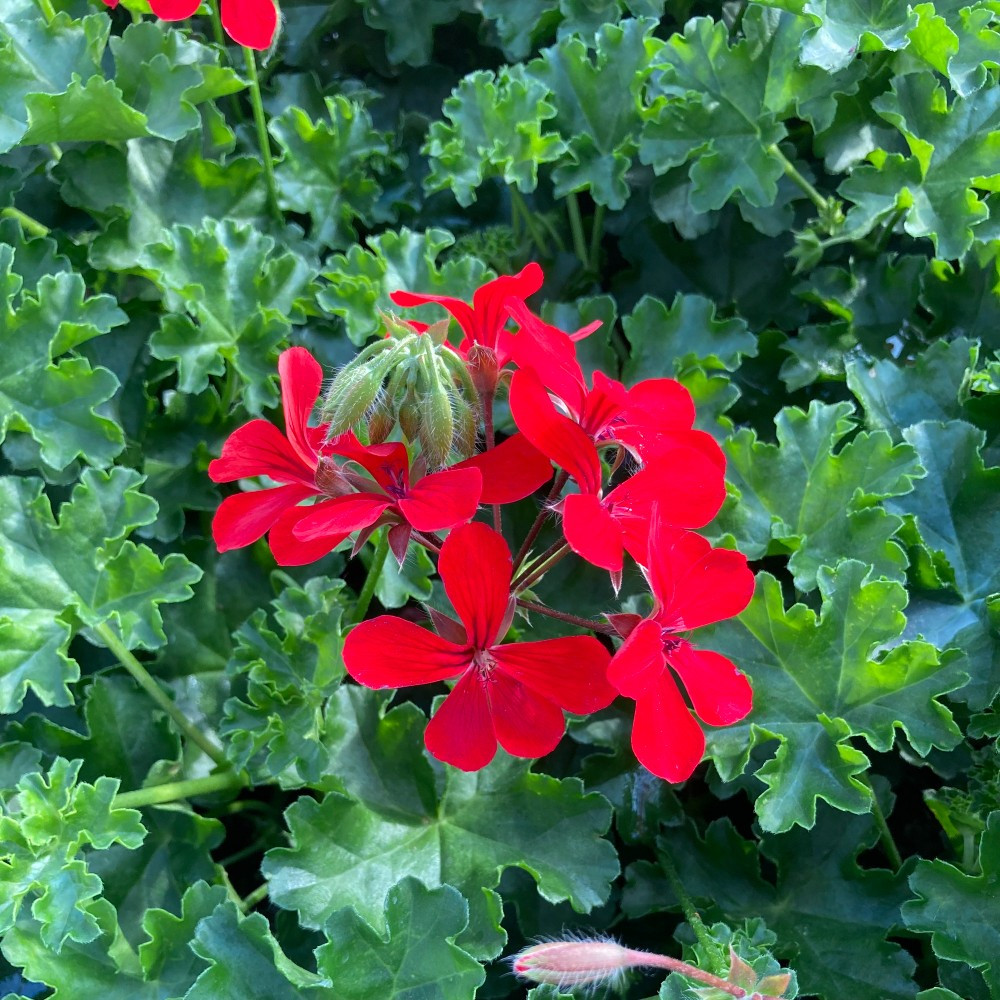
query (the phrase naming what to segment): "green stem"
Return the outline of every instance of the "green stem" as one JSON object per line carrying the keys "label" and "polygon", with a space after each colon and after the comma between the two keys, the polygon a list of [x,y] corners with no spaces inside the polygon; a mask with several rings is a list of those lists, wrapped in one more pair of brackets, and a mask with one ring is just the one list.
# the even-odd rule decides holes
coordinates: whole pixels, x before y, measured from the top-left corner
{"label": "green stem", "polygon": [[537,537],[550,514],[549,506],[558,498],[570,475],[564,471],[558,474],[548,496],[544,502],[541,509],[524,540],[513,561],[513,573],[516,574],[534,541]]}
{"label": "green stem", "polygon": [[875,791],[866,775],[860,775],[861,780],[867,785],[872,795],[872,815],[879,833],[881,844],[894,869],[898,871],[903,866],[903,859],[889,827]]}
{"label": "green stem", "polygon": [[534,565],[524,570],[521,575],[512,582],[511,588],[512,592],[525,590],[535,583],[559,562],[569,554],[570,550],[568,544],[561,540],[555,543],[538,558]]}
{"label": "green stem", "polygon": [[106,623],[101,623],[94,627],[94,631],[139,685],[174,722],[184,735],[197,746],[220,767],[229,768],[229,764],[222,750],[218,747],[190,722],[178,706],[166,693],[160,685]]}
{"label": "green stem", "polygon": [[363,620],[368,610],[389,551],[388,533],[389,529],[385,527],[380,536],[367,575],[359,595],[351,620],[355,624]]}
{"label": "green stem", "polygon": [[820,211],[825,211],[828,207],[828,201],[798,170],[794,165],[782,152],[776,143],[767,148],[769,153],[775,157],[781,164],[785,174],[805,193]]}
{"label": "green stem", "polygon": [[576,254],[585,268],[588,267],[588,257],[584,234],[582,219],[578,200],[575,192],[570,192],[566,200],[574,248]]}
{"label": "green stem", "polygon": [[885,224],[874,244],[873,248],[873,252],[880,253],[884,250],[886,245],[891,237],[895,227],[905,215],[907,210],[906,208],[900,208],[895,210]]}
{"label": "green stem", "polygon": [[32,236],[43,237],[49,235],[50,231],[48,227],[14,207],[9,207],[0,210],[0,216],[16,219],[20,224],[24,232]]}
{"label": "green stem", "polygon": [[187,779],[155,785],[116,795],[112,804],[112,808],[136,808],[173,802],[196,796],[222,791],[239,789],[246,785],[244,777],[229,770],[197,778]]}
{"label": "green stem", "polygon": [[657,854],[662,868],[679,902],[684,915],[700,944],[711,954],[716,954],[719,950],[719,945],[709,933],[695,907],[693,901],[684,887],[679,877],[671,858],[661,849]]}
{"label": "green stem", "polygon": [[279,206],[270,143],[262,101],[254,51],[247,47],[243,47],[247,71],[250,83],[250,95],[266,183],[269,206],[277,221],[282,222],[283,218]]}
{"label": "green stem", "polygon": [[600,252],[606,208],[603,204],[597,204],[592,222],[589,256],[589,269],[595,273],[599,270],[600,258]]}
{"label": "green stem", "polygon": [[594,620],[555,610],[539,603],[516,597],[516,604],[530,611],[534,611],[548,617],[597,632],[610,635],[617,635],[616,631],[611,625]]}
{"label": "green stem", "polygon": [[56,13],[50,0],[37,0],[38,6],[45,19],[48,24],[51,24],[55,17]]}
{"label": "green stem", "polygon": [[248,912],[255,906],[262,901],[268,896],[269,888],[268,884],[264,883],[249,893],[242,899],[242,908],[244,912]]}
{"label": "green stem", "polygon": [[218,4],[214,3],[209,4],[214,39],[221,49],[226,50],[226,42],[221,20]]}
{"label": "green stem", "polygon": [[543,233],[538,227],[538,223],[524,198],[516,187],[509,187],[512,211],[516,208],[519,212],[532,241],[543,255],[548,255],[547,243]]}

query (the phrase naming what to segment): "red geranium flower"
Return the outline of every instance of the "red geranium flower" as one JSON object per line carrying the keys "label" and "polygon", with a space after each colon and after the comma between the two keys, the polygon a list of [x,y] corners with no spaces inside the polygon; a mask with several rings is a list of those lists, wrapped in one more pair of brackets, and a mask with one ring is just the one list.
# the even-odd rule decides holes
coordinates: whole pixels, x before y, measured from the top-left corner
{"label": "red geranium flower", "polygon": [[705,735],[680,694],[674,675],[682,681],[696,716],[710,725],[729,725],[745,717],[752,708],[752,692],[746,677],[723,654],[695,648],[681,633],[737,615],[751,600],[755,580],[741,552],[712,548],[707,540],[692,532],[674,532],[654,513],[650,540],[648,577],[655,600],[653,613],[644,620],[637,615],[615,615],[609,617],[625,641],[611,661],[607,677],[622,695],[636,700],[631,746],[640,762],[655,775],[674,783],[689,777],[704,755]]}
{"label": "red geranium flower", "polygon": [[[221,21],[225,30],[237,44],[259,50],[267,50],[272,43],[278,22],[278,12],[273,0],[220,0]],[[171,21],[181,20],[194,15],[200,7],[201,0],[149,0],[151,12],[162,20]],[[107,6],[114,8],[118,6],[119,0],[102,0]]]}
{"label": "red geranium flower", "polygon": [[218,483],[264,475],[284,485],[272,488],[236,494],[225,498],[216,513],[212,525],[213,536],[220,552],[249,545],[270,531],[269,543],[276,560],[283,565],[296,565],[318,559],[333,547],[328,544],[306,546],[295,540],[280,522],[303,500],[327,492],[317,481],[318,471],[332,444],[325,444],[327,427],[309,427],[308,422],[321,390],[323,376],[321,366],[304,347],[294,347],[281,353],[278,364],[287,437],[267,420],[255,419],[235,430],[224,443],[220,458],[211,462],[208,471],[211,479]]}
{"label": "red geranium flower", "polygon": [[419,458],[412,465],[406,446],[398,442],[369,446],[362,445],[353,435],[342,435],[331,447],[332,452],[360,466],[369,474],[364,477],[341,467],[336,473],[357,492],[346,492],[300,512],[292,529],[293,537],[305,543],[316,544],[326,541],[328,547],[334,546],[355,531],[377,527],[382,524],[391,524],[390,539],[394,553],[401,563],[412,531],[430,532],[447,529],[470,520],[478,508],[483,484],[482,472],[476,468],[450,468],[424,475],[424,462]]}
{"label": "red geranium flower", "polygon": [[[519,429],[541,451],[569,473],[586,493],[598,493],[602,474],[595,444],[611,441],[623,445],[643,462],[660,453],[682,447],[697,450],[724,472],[725,459],[717,443],[707,433],[692,429],[696,410],[689,392],[676,380],[663,378],[643,380],[630,389],[595,370],[590,389],[575,355],[575,347],[569,335],[537,318],[521,303],[511,300],[507,306],[521,328],[512,339],[512,356],[520,368],[513,376],[510,389],[510,410]],[[559,401],[558,410],[552,397]]]}
{"label": "red geranium flower", "polygon": [[605,647],[592,636],[579,636],[500,645],[514,614],[511,593],[512,559],[503,537],[482,523],[475,522],[453,529],[442,545],[438,568],[446,592],[462,623],[439,614],[434,615],[441,636],[395,616],[383,616],[361,623],[348,634],[342,653],[348,673],[357,681],[372,688],[408,686],[458,678],[457,683],[426,728],[425,741],[430,752],[439,759],[469,772],[489,764],[499,744],[512,755],[538,758],[552,751],[564,732],[563,710],[583,714],[608,706],[615,696],[605,677],[609,656]]}

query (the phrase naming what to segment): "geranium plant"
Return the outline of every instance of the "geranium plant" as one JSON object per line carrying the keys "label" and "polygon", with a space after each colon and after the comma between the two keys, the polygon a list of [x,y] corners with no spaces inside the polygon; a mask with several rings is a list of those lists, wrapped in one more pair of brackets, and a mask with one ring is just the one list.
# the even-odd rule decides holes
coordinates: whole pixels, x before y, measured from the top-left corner
{"label": "geranium plant", "polygon": [[1000,8],[994,3],[597,0],[4,0],[0,23],[0,997],[189,1000],[552,1000],[579,995],[704,1000],[988,1000],[999,995],[1000,466]]}

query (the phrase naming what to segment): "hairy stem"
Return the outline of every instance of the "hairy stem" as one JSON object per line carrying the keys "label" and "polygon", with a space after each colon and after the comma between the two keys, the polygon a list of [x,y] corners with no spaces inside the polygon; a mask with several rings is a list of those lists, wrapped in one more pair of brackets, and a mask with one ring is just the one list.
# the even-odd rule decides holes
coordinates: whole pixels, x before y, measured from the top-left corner
{"label": "hairy stem", "polygon": [[785,173],[810,199],[821,212],[826,210],[828,206],[828,201],[798,170],[779,148],[776,143],[768,147],[768,152],[780,162]]}
{"label": "hairy stem", "polygon": [[112,808],[136,808],[173,802],[196,796],[227,790],[234,790],[244,787],[246,783],[245,777],[230,770],[205,776],[155,785],[116,795],[112,804]]}
{"label": "hairy stem", "polygon": [[230,765],[225,756],[224,752],[196,727],[192,723],[112,629],[105,622],[93,627],[94,631],[138,684],[174,722],[184,735],[219,766],[229,769]]}
{"label": "hairy stem", "polygon": [[867,775],[858,775],[868,787],[872,795],[872,815],[877,828],[882,846],[894,869],[898,871],[903,866],[903,859],[889,827],[887,821],[876,794]]}
{"label": "hairy stem", "polygon": [[575,192],[570,192],[566,200],[568,214],[575,253],[585,268],[588,267],[589,262],[578,198]]}
{"label": "hairy stem", "polygon": [[518,606],[558,620],[604,634],[611,635],[617,634],[614,628],[609,624],[552,609],[544,605],[517,597],[516,602]]}
{"label": "hairy stem", "polygon": [[266,899],[269,891],[269,887],[267,883],[263,883],[245,896],[242,900],[241,905],[244,912],[248,912],[259,903]]}
{"label": "hairy stem", "polygon": [[549,506],[557,499],[570,475],[564,471],[557,475],[549,494],[546,498],[541,509],[524,540],[514,559],[513,566],[513,571],[515,575],[550,514]]}
{"label": "hairy stem", "polygon": [[717,989],[737,998],[747,997],[747,991],[721,978],[680,960],[667,956],[630,950],[628,954],[635,964],[663,969],[678,973]]}
{"label": "hairy stem", "polygon": [[511,587],[512,592],[526,589],[532,585],[567,555],[570,553],[569,545],[561,538],[541,555],[532,566],[525,568],[519,576],[513,580]]}
{"label": "hairy stem", "polygon": [[283,218],[279,206],[270,143],[262,100],[254,50],[243,46],[246,67],[250,83],[250,95],[265,178],[269,207],[278,222],[282,222]]}
{"label": "hairy stem", "polygon": [[355,624],[361,622],[366,615],[389,552],[388,528],[384,528],[380,536],[375,551],[351,618],[351,622]]}
{"label": "hairy stem", "polygon": [[[493,410],[495,391],[484,392],[481,400],[483,409],[485,445],[487,450],[493,449],[495,445],[495,435]],[[502,533],[502,521],[501,508],[499,504],[493,504],[492,508],[493,526],[498,533]]]}
{"label": "hairy stem", "polygon": [[591,236],[589,254],[589,269],[595,273],[599,270],[601,242],[603,237],[604,220],[606,212],[606,206],[597,203],[592,223]]}
{"label": "hairy stem", "polygon": [[32,217],[14,207],[8,207],[0,210],[0,216],[16,219],[20,224],[24,232],[29,235],[39,237],[43,237],[49,235],[50,231],[46,226]]}
{"label": "hairy stem", "polygon": [[681,881],[671,858],[662,848],[657,854],[663,870],[674,892],[677,897],[686,920],[694,932],[696,937],[709,954],[718,952],[719,946],[709,933],[695,907],[693,901]]}

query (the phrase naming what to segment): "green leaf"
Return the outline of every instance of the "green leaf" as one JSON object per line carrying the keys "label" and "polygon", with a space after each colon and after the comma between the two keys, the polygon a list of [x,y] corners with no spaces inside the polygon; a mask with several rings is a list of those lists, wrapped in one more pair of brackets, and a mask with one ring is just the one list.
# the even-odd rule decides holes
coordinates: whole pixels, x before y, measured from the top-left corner
{"label": "green leaf", "polygon": [[819,798],[846,812],[865,813],[871,806],[871,788],[857,776],[867,768],[868,758],[849,741],[862,736],[873,749],[883,753],[893,746],[896,728],[902,729],[914,750],[925,756],[932,747],[951,749],[961,740],[961,732],[938,697],[960,687],[968,678],[949,657],[941,659],[935,647],[923,642],[898,642],[905,624],[906,591],[896,582],[870,579],[870,568],[855,559],[820,569],[817,580],[823,604],[819,615],[802,603],[785,610],[780,583],[768,573],[759,573],[755,598],[739,618],[705,632],[705,644],[729,656],[751,678],[754,688],[754,711],[741,723],[710,734],[710,753],[727,781],[746,769],[753,746],[777,739],[780,744],[774,757],[755,772],[767,787],[754,806],[763,829],[775,832],[814,825]]}
{"label": "green leaf", "polygon": [[597,203],[616,210],[623,207],[630,193],[625,177],[635,150],[642,119],[641,90],[653,67],[653,58],[663,43],[651,37],[654,20],[625,20],[620,26],[604,25],[593,40],[594,62],[589,57],[587,45],[579,38],[569,37],[542,52],[539,58],[528,64],[528,73],[547,86],[556,113],[553,123],[567,145],[570,162],[562,163],[553,170],[556,197],[587,189]]}
{"label": "green leaf", "polygon": [[386,32],[386,54],[390,62],[395,64],[404,63],[418,67],[426,65],[431,60],[434,26],[451,23],[466,5],[466,0],[357,0],[362,3],[365,22],[371,27]]}
{"label": "green leaf", "polygon": [[[533,876],[543,897],[553,903],[568,899],[576,910],[586,912],[605,899],[618,868],[613,847],[601,838],[610,820],[610,807],[599,794],[584,795],[578,779],[560,780],[528,771],[529,762],[498,753],[497,760],[476,774],[449,768],[436,780],[425,757],[416,754],[424,724],[423,714],[409,703],[384,714],[384,700],[375,693],[354,687],[341,689],[335,697],[338,705],[353,702],[353,717],[332,714],[341,735],[329,743],[331,770],[350,794],[330,793],[321,802],[303,796],[285,812],[293,846],[269,851],[262,866],[273,903],[297,910],[305,927],[321,927],[336,908],[351,904],[377,931],[385,928],[381,902],[389,888],[406,875],[417,877],[431,889],[447,882],[461,891],[470,904],[470,929],[459,944],[477,957],[493,957],[499,948],[493,890],[506,867],[521,867]],[[564,848],[568,840],[575,846],[570,855]],[[365,775],[379,775],[374,782],[361,779]],[[393,752],[402,744],[408,753]]]}
{"label": "green leaf", "polygon": [[975,366],[978,355],[978,345],[962,337],[952,342],[938,341],[903,366],[889,359],[866,364],[854,357],[845,361],[847,384],[864,408],[868,428],[886,430],[898,441],[905,428],[925,420],[946,421],[961,418],[959,396],[968,372]]}
{"label": "green leaf", "polygon": [[1000,659],[996,650],[992,600],[1000,588],[1000,565],[990,556],[1000,529],[1000,468],[985,468],[980,452],[985,434],[960,420],[946,423],[924,422],[906,429],[902,435],[915,449],[928,474],[905,500],[893,500],[888,504],[896,513],[914,516],[923,543],[934,553],[941,553],[951,570],[954,596],[930,594],[909,626],[914,634],[923,634],[942,649],[956,647],[964,652],[964,665],[973,679],[957,696],[975,709],[985,708],[1000,690]]}
{"label": "green leaf", "polygon": [[108,777],[99,777],[94,785],[76,782],[81,762],[57,757],[46,776],[38,772],[27,773],[18,781],[15,794],[8,797],[0,817],[0,921],[0,934],[9,931],[31,899],[30,912],[40,923],[41,942],[58,953],[67,938],[84,943],[94,939],[99,933],[98,921],[90,911],[90,902],[101,892],[101,880],[88,871],[85,862],[76,856],[86,844],[101,852],[116,842],[132,850],[141,844],[146,832],[135,809],[117,809],[111,804],[120,782]]}
{"label": "green leaf", "polygon": [[528,56],[536,40],[547,35],[547,30],[555,26],[559,19],[559,0],[481,0],[483,16],[495,22],[495,31],[499,37],[500,45],[507,59],[513,61],[522,60]]}
{"label": "green leaf", "polygon": [[202,136],[195,133],[176,143],[157,139],[132,140],[124,150],[107,146],[93,146],[67,150],[54,170],[61,181],[60,193],[64,201],[87,212],[104,225],[105,231],[97,236],[89,250],[90,262],[99,269],[127,270],[135,267],[138,248],[162,242],[165,231],[176,225],[199,227],[205,217],[235,222],[260,220],[264,212],[266,195],[259,158],[231,157],[224,164],[202,156]]}
{"label": "green leaf", "polygon": [[853,429],[850,403],[829,405],[813,401],[807,413],[797,408],[784,407],[776,419],[778,445],[759,441],[752,430],[742,429],[723,445],[728,458],[727,475],[739,492],[739,498],[729,500],[714,523],[716,530],[731,533],[749,558],[759,558],[775,541],[793,552],[789,563],[798,589],[806,591],[815,588],[819,566],[832,564],[846,551],[873,564],[879,574],[902,580],[906,565],[905,553],[892,539],[903,520],[879,506],[877,501],[909,492],[921,471],[914,449],[908,444],[893,445],[887,432],[861,432],[835,452],[842,439]]}
{"label": "green leaf", "polygon": [[109,295],[84,298],[85,285],[81,276],[72,272],[40,277],[36,297],[25,295],[17,301],[21,282],[13,269],[13,248],[0,244],[0,337],[6,345],[0,365],[0,441],[8,430],[27,432],[39,445],[42,462],[59,470],[81,455],[96,465],[108,465],[124,444],[121,428],[94,410],[112,396],[119,385],[116,378],[104,368],[93,369],[85,359],[70,357],[53,360],[90,338],[104,334],[128,320]]}
{"label": "green leaf", "polygon": [[846,216],[846,230],[863,233],[898,210],[904,211],[904,229],[910,236],[931,238],[938,258],[960,258],[972,245],[975,227],[987,219],[990,213],[977,191],[1000,191],[1000,92],[993,88],[969,101],[956,96],[949,109],[945,92],[929,72],[894,79],[893,90],[879,97],[872,106],[904,135],[912,156],[907,158],[879,150],[870,156],[873,165],[856,168],[839,189],[840,195],[855,203]]}
{"label": "green leaf", "polygon": [[[890,928],[899,923],[899,906],[906,897],[905,875],[857,864],[858,853],[876,844],[879,835],[871,816],[846,816],[824,808],[813,831],[797,830],[757,842],[742,838],[728,819],[711,822],[702,839],[689,824],[665,830],[658,841],[659,853],[672,861],[687,892],[710,920],[718,916],[730,922],[761,917],[778,937],[776,953],[793,961],[801,993],[858,1000],[912,1000],[916,988],[911,978],[915,962],[897,942],[885,940]],[[632,917],[652,909],[678,908],[672,888],[647,861],[629,866],[624,906]],[[761,855],[777,866],[776,880],[761,876]]]}
{"label": "green leaf", "polygon": [[234,696],[227,701],[220,733],[228,739],[226,753],[239,770],[250,767],[258,782],[276,778],[284,788],[318,782],[327,757],[321,739],[322,711],[327,699],[343,678],[341,619],[343,611],[343,580],[311,579],[303,588],[287,586],[272,603],[272,618],[283,634],[277,635],[264,611],[259,610],[234,634],[235,648],[227,670],[234,683]]}
{"label": "green leaf", "polygon": [[466,76],[443,103],[443,114],[450,122],[437,121],[431,124],[423,150],[430,158],[431,169],[424,183],[428,192],[451,188],[460,205],[468,206],[476,200],[475,191],[487,177],[496,176],[524,193],[534,191],[538,181],[538,166],[561,158],[567,147],[564,140],[552,133],[543,133],[543,123],[556,114],[556,108],[547,100],[548,90],[540,80],[526,75],[520,66],[501,68],[497,73],[481,70]]}
{"label": "green leaf", "polygon": [[176,552],[161,562],[151,550],[124,539],[133,528],[155,519],[155,503],[137,491],[141,477],[131,470],[118,467],[105,474],[88,469],[55,520],[39,480],[5,477],[0,480],[0,632],[4,637],[0,659],[0,712],[17,711],[29,687],[45,705],[68,705],[73,701],[68,684],[79,677],[79,667],[66,651],[71,636],[78,627],[112,623],[128,647],[154,648],[165,642],[158,604],[186,600],[201,571]]}
{"label": "green leaf", "polygon": [[175,141],[202,125],[196,107],[200,103],[243,90],[244,84],[231,68],[219,66],[219,51],[199,43],[183,32],[168,27],[165,22],[146,21],[129,25],[120,36],[110,38],[110,45],[115,61],[114,83],[122,90],[125,101],[144,115],[147,133]]}
{"label": "green leaf", "polygon": [[705,370],[736,370],[743,356],[756,356],[756,339],[743,319],[717,319],[714,303],[702,296],[677,294],[670,308],[654,297],[644,296],[629,316],[622,318],[623,330],[630,347],[629,358],[624,367],[623,376],[630,384],[642,379],[677,375],[694,367],[700,367]]}
{"label": "green leaf", "polygon": [[62,95],[76,82],[76,89],[93,78],[100,88],[104,83],[100,65],[110,26],[107,17],[97,12],[76,21],[62,11],[48,24],[39,7],[30,0],[10,0],[5,5],[4,17],[0,24],[0,63],[4,68],[0,93],[0,151],[6,152],[21,142],[29,126],[28,99],[32,98],[36,106],[43,95]]}
{"label": "green leaf", "polygon": [[[355,243],[346,254],[333,254],[323,275],[331,284],[321,289],[317,297],[321,307],[343,319],[351,341],[359,345],[381,328],[378,311],[397,312],[398,308],[389,299],[390,292],[401,289],[424,294],[449,295],[470,300],[475,289],[491,276],[482,261],[470,256],[448,260],[439,266],[437,260],[442,251],[454,243],[454,237],[444,229],[429,229],[422,233],[416,233],[404,227],[397,232],[390,231],[365,239],[370,251]],[[431,321],[441,318],[441,309],[426,306],[406,311],[406,316]]]}
{"label": "green leaf", "polygon": [[993,997],[1000,993],[1000,913],[996,907],[1000,894],[1000,812],[992,812],[979,844],[979,875],[969,875],[945,861],[920,860],[910,877],[910,886],[918,897],[903,904],[902,912],[905,925],[913,930],[932,934],[933,950],[940,958],[964,962],[982,973]]}
{"label": "green leaf", "polygon": [[806,31],[802,41],[801,58],[804,63],[819,66],[831,73],[846,67],[859,51],[898,51],[908,44],[907,34],[917,25],[917,16],[908,5],[897,0],[775,0],[764,0],[770,5],[804,15],[815,25]]}
{"label": "green leaf", "polygon": [[980,340],[993,350],[1000,349],[1000,265],[995,248],[987,250],[973,249],[960,264],[936,260],[930,261],[921,281],[920,302],[934,314],[935,320],[930,333],[949,338],[958,336]]}
{"label": "green leaf", "polygon": [[324,246],[342,248],[355,243],[354,219],[369,227],[377,221],[377,203],[383,190],[373,175],[384,172],[389,156],[387,137],[373,128],[370,116],[363,106],[339,95],[325,100],[329,123],[323,120],[314,123],[302,108],[292,106],[269,121],[268,128],[284,153],[274,167],[280,207],[311,216],[310,239]]}
{"label": "green leaf", "polygon": [[74,78],[63,94],[29,94],[24,101],[29,125],[19,141],[22,145],[68,142],[102,142],[114,143],[149,135],[145,115],[129,107],[122,99],[122,92],[113,81],[91,76],[85,84]]}
{"label": "green leaf", "polygon": [[154,357],[177,361],[179,390],[196,394],[207,388],[209,375],[224,375],[227,361],[238,372],[244,383],[243,405],[253,414],[278,401],[274,385],[278,344],[289,334],[293,322],[302,321],[302,305],[311,290],[313,272],[307,261],[291,251],[275,252],[275,241],[251,227],[226,220],[210,222],[197,231],[185,226],[176,226],[139,255],[142,266],[152,269],[172,312],[164,315],[160,328],[149,342]]}
{"label": "green leaf", "polygon": [[425,888],[418,880],[409,876],[390,888],[385,901],[384,936],[371,928],[351,907],[334,912],[323,928],[330,941],[316,950],[317,969],[337,997],[346,1000],[367,1000],[375,996],[389,1000],[405,1000],[418,995],[424,1000],[465,1000],[472,997],[485,978],[481,965],[453,943],[468,923],[468,905],[460,893],[447,884],[433,890]]}

